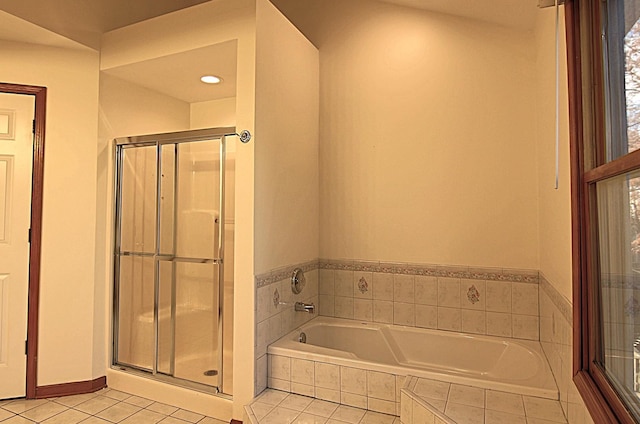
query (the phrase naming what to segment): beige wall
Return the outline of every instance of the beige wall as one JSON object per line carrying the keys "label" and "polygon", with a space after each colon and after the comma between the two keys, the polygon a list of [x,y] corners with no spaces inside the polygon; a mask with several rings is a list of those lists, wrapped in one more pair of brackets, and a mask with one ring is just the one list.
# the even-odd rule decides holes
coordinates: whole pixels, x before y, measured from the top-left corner
{"label": "beige wall", "polygon": [[100,150],[111,149],[111,142],[113,138],[126,136],[188,130],[190,126],[190,105],[185,102],[129,82],[101,71],[100,76],[100,123],[101,127],[100,140]]}
{"label": "beige wall", "polygon": [[259,0],[257,4],[256,87],[256,147],[255,182],[256,186],[255,247],[255,273],[260,274],[283,266],[309,261],[318,257],[319,232],[318,108],[319,104],[319,77],[318,50],[267,0]]}
{"label": "beige wall", "polygon": [[236,99],[234,97],[195,103],[190,104],[190,120],[192,129],[200,128],[221,127],[236,127]]}
{"label": "beige wall", "polygon": [[94,274],[95,256],[96,200],[96,155],[98,88],[98,53],[85,48],[67,49],[0,41],[0,66],[3,82],[47,86],[47,109],[44,188],[38,367],[38,386],[88,380],[97,376],[95,370],[94,341],[96,329],[102,325],[102,317],[94,315],[94,292],[96,288]]}
{"label": "beige wall", "polygon": [[[102,70],[210,45],[234,39],[238,40],[237,65],[237,94],[235,102],[235,117],[238,128],[254,132],[255,32],[255,4],[254,0],[230,1],[215,0],[207,3],[113,31],[104,35],[100,66]],[[236,143],[235,159],[236,185],[235,221],[234,330],[234,340],[234,403],[218,398],[205,397],[193,391],[194,399],[187,399],[181,394],[178,398],[189,404],[191,409],[214,414],[222,419],[242,418],[242,407],[253,398],[254,358],[253,352],[254,314],[254,292],[253,287],[254,145],[253,141],[247,144]],[[150,395],[165,399],[175,398],[176,391],[163,385],[140,383],[108,370],[109,381],[118,384],[126,384]],[[99,236],[103,233],[105,242],[97,255],[107,263],[102,279],[104,286],[109,288],[111,283],[110,267],[111,219],[109,215],[98,232]],[[104,174],[105,182],[112,181],[107,173],[113,171],[110,156],[100,155],[99,166],[109,171]],[[98,191],[106,198],[111,198],[112,187],[106,182]],[[190,106],[186,105],[185,130],[190,127]],[[105,298],[103,304],[110,305],[110,298]],[[104,340],[107,346],[109,338],[107,334]],[[194,126],[200,126],[201,122],[193,122]]]}
{"label": "beige wall", "polygon": [[[565,38],[560,36],[560,51],[559,74],[560,80],[559,103],[560,107],[559,124],[560,133],[559,146],[559,187],[555,190],[555,65],[555,13],[553,8],[539,10],[536,25],[536,85],[537,89],[536,138],[536,145],[538,161],[538,183],[540,259],[540,270],[562,295],[568,299],[572,299],[571,286],[571,191],[569,149],[568,108],[568,97]],[[565,32],[561,28],[560,35]]]}
{"label": "beige wall", "polygon": [[535,110],[533,37],[531,33],[440,14],[372,2],[346,14],[333,23],[331,35],[321,44],[321,250],[321,257],[530,269],[538,268],[537,193],[534,134]]}

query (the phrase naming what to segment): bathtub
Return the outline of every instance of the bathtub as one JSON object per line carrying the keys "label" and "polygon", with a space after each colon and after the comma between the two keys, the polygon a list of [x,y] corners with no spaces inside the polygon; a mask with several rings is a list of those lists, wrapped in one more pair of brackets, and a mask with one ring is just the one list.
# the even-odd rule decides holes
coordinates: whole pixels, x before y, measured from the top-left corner
{"label": "bathtub", "polygon": [[[268,354],[390,374],[397,376],[412,376],[477,387],[552,399],[558,399],[558,391],[549,366],[539,342],[407,327],[325,317],[318,317],[268,346]],[[300,333],[305,333],[306,343],[299,342]]]}

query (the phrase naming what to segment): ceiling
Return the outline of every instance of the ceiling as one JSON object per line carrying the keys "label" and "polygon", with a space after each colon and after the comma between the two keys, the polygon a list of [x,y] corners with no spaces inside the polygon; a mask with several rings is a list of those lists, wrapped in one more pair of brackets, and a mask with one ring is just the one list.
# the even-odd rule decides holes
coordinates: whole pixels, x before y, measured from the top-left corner
{"label": "ceiling", "polygon": [[[0,10],[23,19],[29,22],[92,48],[99,49],[101,37],[103,33],[138,22],[206,2],[211,0],[54,0],[0,0]],[[408,7],[459,16],[517,28],[532,29],[535,20],[536,0],[363,0],[369,3],[378,1]],[[341,12],[341,7],[357,5],[361,0],[270,0],[316,44],[315,38],[321,37],[322,29],[325,23]],[[11,33],[0,17],[0,39],[12,39]]]}
{"label": "ceiling", "polygon": [[321,48],[324,41],[330,36],[329,32],[350,26],[353,20],[362,15],[358,12],[364,8],[381,7],[387,4],[451,15],[485,22],[526,31],[533,29],[537,10],[537,0],[270,0],[315,46]]}
{"label": "ceiling", "polygon": [[84,45],[96,49],[100,48],[100,40],[103,33],[122,27],[205,2],[210,0],[18,0],[0,0],[0,11],[4,11]]}
{"label": "ceiling", "polygon": [[[76,47],[80,45],[99,50],[102,35],[106,32],[212,0],[0,0],[0,40],[7,40],[64,47]],[[340,21],[347,30],[364,9],[372,7],[388,7],[387,4],[463,17],[526,30],[532,29],[535,20],[537,0],[271,0],[318,48],[329,34],[336,29],[335,22]],[[106,70],[108,74],[190,103],[235,96],[236,60],[237,43],[232,41],[189,51]],[[211,73],[222,77],[225,83],[218,85],[205,85],[199,81],[200,76]]]}
{"label": "ceiling", "polygon": [[378,0],[383,2],[453,15],[479,20],[505,26],[524,29],[532,29],[535,23],[535,13],[537,9],[537,0]]}
{"label": "ceiling", "polygon": [[[189,103],[199,102],[236,96],[237,40],[226,42],[187,51],[104,70],[105,73]],[[222,78],[223,82],[219,84],[205,84],[200,81],[200,76],[212,74]]]}

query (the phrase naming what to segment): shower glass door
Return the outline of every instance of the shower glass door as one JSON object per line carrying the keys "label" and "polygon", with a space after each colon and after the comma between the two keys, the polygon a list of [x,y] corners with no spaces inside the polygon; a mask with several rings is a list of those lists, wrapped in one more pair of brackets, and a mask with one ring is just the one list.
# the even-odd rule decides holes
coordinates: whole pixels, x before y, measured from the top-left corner
{"label": "shower glass door", "polygon": [[224,255],[225,143],[224,134],[236,132],[231,128],[218,129],[117,139],[116,230],[114,312],[114,365],[126,369],[141,371],[167,381],[206,391],[223,392],[223,304],[224,284],[223,259]]}

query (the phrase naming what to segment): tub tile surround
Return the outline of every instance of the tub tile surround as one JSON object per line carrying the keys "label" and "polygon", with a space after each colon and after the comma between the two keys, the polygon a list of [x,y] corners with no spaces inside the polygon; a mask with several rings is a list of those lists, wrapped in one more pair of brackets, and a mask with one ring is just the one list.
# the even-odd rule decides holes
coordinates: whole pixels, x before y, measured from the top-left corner
{"label": "tub tile surround", "polygon": [[[397,399],[392,401],[371,396],[377,392],[364,391],[362,370],[340,369],[340,388],[336,390],[335,377],[328,377],[317,382],[310,377],[316,373],[315,365],[267,358],[266,346],[316,316],[302,312],[294,313],[291,301],[314,302],[320,315],[386,323],[399,323],[414,326],[536,340],[540,340],[550,364],[560,392],[560,404],[570,423],[589,424],[593,423],[572,381],[571,349],[572,331],[571,303],[558,292],[539,271],[388,263],[361,261],[318,260],[284,267],[256,277],[256,361],[256,394],[261,393],[267,386],[300,395],[364,409],[372,407],[379,411],[392,411],[391,403],[395,403],[396,415],[400,413],[400,384],[396,380]],[[307,286],[301,295],[294,296],[289,287],[291,273],[296,266],[302,268],[307,278]],[[501,411],[486,412],[486,424],[500,423]],[[279,297],[279,302],[274,305],[274,297]]]}
{"label": "tub tile surround", "polygon": [[299,395],[307,396],[322,400],[390,415],[398,415],[400,406],[400,390],[405,379],[405,375],[398,375],[337,365],[316,361],[293,358],[269,354],[268,359],[268,387],[274,389]]}
{"label": "tub tile surround", "polygon": [[573,330],[572,323],[572,303],[558,292],[542,272],[540,278],[540,341],[555,378],[560,395],[560,403],[571,424],[594,424],[573,382],[572,357],[572,348],[573,344],[572,335]]}
{"label": "tub tile surround", "polygon": [[[256,307],[255,348],[256,366],[255,381],[256,395],[260,393],[267,388],[267,346],[286,334],[317,316],[318,300],[318,261],[312,261],[280,268],[256,277]],[[302,268],[306,279],[306,285],[300,294],[294,294],[291,289],[291,276],[295,268]],[[294,305],[297,301],[316,304],[316,313],[298,312],[294,310]]]}
{"label": "tub tile surround", "polygon": [[528,270],[458,267],[431,265],[385,263],[363,261],[347,261],[319,260],[319,314],[325,316],[417,327],[532,340],[539,340],[539,328],[538,271]]}

